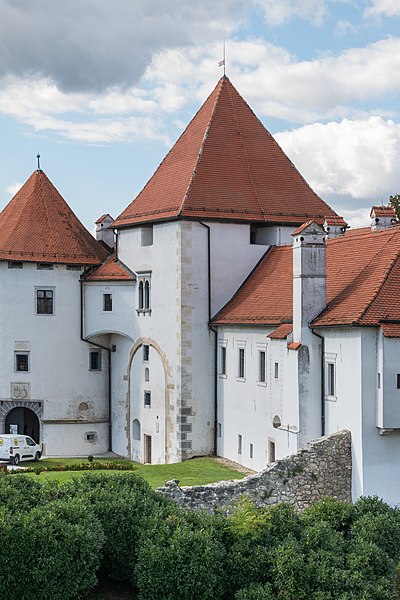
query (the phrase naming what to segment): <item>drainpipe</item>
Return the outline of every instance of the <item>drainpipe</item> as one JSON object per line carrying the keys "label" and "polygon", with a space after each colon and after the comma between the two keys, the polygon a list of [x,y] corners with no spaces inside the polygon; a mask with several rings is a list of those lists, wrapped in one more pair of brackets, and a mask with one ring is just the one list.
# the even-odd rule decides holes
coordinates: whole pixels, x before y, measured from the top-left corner
{"label": "drainpipe", "polygon": [[211,231],[209,226],[204,223],[199,221],[199,224],[207,229],[207,251],[208,285],[208,322],[209,330],[214,333],[214,356],[215,360],[214,379],[214,455],[217,456],[218,426],[218,414],[217,391],[217,377],[218,369],[217,362],[218,354],[217,356],[218,342],[218,331],[211,326],[211,253]]}
{"label": "drainpipe", "polygon": [[108,354],[108,413],[109,417],[108,432],[108,450],[112,452],[112,434],[111,411],[111,349],[95,342],[90,341],[84,337],[84,305],[83,282],[82,277],[91,269],[86,269],[82,275],[80,281],[80,340],[92,346],[94,346],[106,350]]}
{"label": "drainpipe", "polygon": [[321,431],[321,435],[324,436],[326,427],[325,424],[326,417],[325,412],[325,367],[324,363],[325,345],[325,340],[323,336],[317,333],[311,328],[311,332],[321,340]]}

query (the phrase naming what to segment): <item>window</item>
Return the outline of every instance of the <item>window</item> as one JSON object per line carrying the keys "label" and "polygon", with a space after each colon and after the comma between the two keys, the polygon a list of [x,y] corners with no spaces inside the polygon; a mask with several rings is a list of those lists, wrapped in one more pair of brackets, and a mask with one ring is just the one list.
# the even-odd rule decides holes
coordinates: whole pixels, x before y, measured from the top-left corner
{"label": "window", "polygon": [[259,382],[266,382],[266,352],[264,351],[259,351]]}
{"label": "window", "polygon": [[220,346],[220,375],[226,375],[226,346]]}
{"label": "window", "polygon": [[275,362],[274,365],[274,378],[277,379],[279,378],[279,363]]}
{"label": "window", "polygon": [[146,226],[142,226],[141,229],[141,246],[148,246],[153,244],[153,225],[148,225]]}
{"label": "window", "polygon": [[100,371],[102,367],[102,355],[100,350],[90,350],[89,357],[89,370],[94,371]]}
{"label": "window", "polygon": [[88,443],[97,443],[97,432],[86,432],[84,435],[85,442]]}
{"label": "window", "polygon": [[29,370],[29,353],[27,352],[15,352],[15,371],[20,372],[28,372]]}
{"label": "window", "polygon": [[112,294],[110,293],[104,293],[103,296],[103,311],[112,311]]}
{"label": "window", "polygon": [[54,315],[54,290],[50,289],[36,289],[36,314],[41,315]]}
{"label": "window", "polygon": [[242,435],[239,434],[238,437],[238,454],[242,454]]}
{"label": "window", "polygon": [[138,286],[138,305],[137,314],[144,314],[146,313],[151,314],[151,291],[150,274],[142,274],[140,278]]}
{"label": "window", "polygon": [[149,360],[149,345],[145,344],[143,346],[143,360],[144,362],[148,362]]}
{"label": "window", "polygon": [[327,363],[327,395],[332,397],[336,395],[335,384],[335,364],[333,363]]}
{"label": "window", "polygon": [[276,459],[275,442],[271,440],[268,440],[268,459],[270,463],[276,462],[275,461]]}
{"label": "window", "polygon": [[53,264],[49,263],[37,263],[37,269],[40,270],[53,270]]}
{"label": "window", "polygon": [[138,419],[134,419],[132,423],[132,429],[133,439],[136,440],[140,440],[141,438],[141,428],[140,423]]}
{"label": "window", "polygon": [[397,389],[400,389],[400,374],[397,374]]}
{"label": "window", "polygon": [[151,405],[151,392],[149,391],[144,391],[144,406],[146,407],[150,407]]}
{"label": "window", "polygon": [[146,367],[144,371],[144,379],[147,383],[149,380],[149,368]]}
{"label": "window", "polygon": [[238,377],[240,378],[244,378],[245,376],[245,349],[243,348],[239,348],[238,363]]}
{"label": "window", "polygon": [[249,449],[249,455],[251,459],[254,457],[254,449],[253,444],[250,444]]}
{"label": "window", "polygon": [[382,373],[378,372],[377,377],[377,386],[379,390],[381,387],[381,374]]}
{"label": "window", "polygon": [[8,268],[11,269],[22,269],[23,267],[23,262],[19,261],[8,261]]}
{"label": "window", "polygon": [[218,437],[222,437],[222,427],[221,423],[218,423],[217,432]]}
{"label": "window", "polygon": [[67,264],[66,267],[67,270],[73,270],[80,271],[81,269],[81,265],[75,264]]}

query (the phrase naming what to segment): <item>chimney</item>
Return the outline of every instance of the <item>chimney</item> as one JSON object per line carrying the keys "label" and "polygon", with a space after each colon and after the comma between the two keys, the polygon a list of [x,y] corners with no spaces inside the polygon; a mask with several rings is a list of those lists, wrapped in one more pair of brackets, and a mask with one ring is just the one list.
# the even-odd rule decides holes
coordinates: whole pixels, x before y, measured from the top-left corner
{"label": "chimney", "polygon": [[308,334],[310,322],[326,307],[326,246],[325,242],[326,234],[322,226],[313,221],[309,221],[301,226],[292,233],[293,241],[293,341],[300,342]]}
{"label": "chimney", "polygon": [[112,226],[114,219],[108,214],[103,214],[96,222],[96,240],[103,244],[108,248],[112,250],[114,247],[114,232]]}
{"label": "chimney", "polygon": [[393,207],[389,205],[385,206],[372,206],[370,213],[371,221],[371,229],[375,231],[380,230],[392,226],[396,221],[396,216]]}
{"label": "chimney", "polygon": [[346,230],[349,226],[341,216],[326,216],[323,227],[329,239],[333,239],[341,236],[345,234]]}

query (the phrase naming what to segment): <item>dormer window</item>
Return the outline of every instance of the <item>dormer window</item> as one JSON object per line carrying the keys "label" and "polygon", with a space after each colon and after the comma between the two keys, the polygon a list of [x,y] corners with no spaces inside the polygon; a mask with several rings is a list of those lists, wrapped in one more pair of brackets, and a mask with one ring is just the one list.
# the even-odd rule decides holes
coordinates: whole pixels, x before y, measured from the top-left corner
{"label": "dormer window", "polygon": [[143,273],[139,275],[138,290],[138,305],[137,314],[151,314],[151,273]]}

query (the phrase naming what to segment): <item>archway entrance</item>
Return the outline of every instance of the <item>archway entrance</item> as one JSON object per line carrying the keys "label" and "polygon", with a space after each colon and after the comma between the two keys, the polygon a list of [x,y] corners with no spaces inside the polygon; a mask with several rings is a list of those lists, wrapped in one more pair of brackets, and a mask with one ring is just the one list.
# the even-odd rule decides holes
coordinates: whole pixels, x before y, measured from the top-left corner
{"label": "archway entrance", "polygon": [[5,433],[16,433],[26,435],[28,435],[33,438],[35,442],[39,443],[40,437],[40,425],[38,417],[31,409],[23,407],[18,407],[11,410],[7,415],[5,423]]}

